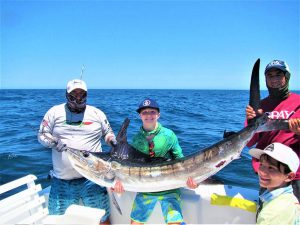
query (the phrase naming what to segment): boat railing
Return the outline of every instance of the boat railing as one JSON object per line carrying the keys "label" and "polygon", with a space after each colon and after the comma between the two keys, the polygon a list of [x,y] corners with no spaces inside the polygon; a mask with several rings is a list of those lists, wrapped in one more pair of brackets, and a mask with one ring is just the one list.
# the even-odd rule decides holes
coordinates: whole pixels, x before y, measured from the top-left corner
{"label": "boat railing", "polygon": [[12,190],[25,186],[25,190],[16,193],[0,201],[0,224],[31,224],[38,223],[48,215],[48,209],[44,206],[45,201],[45,197],[38,194],[42,189],[40,184],[35,184],[36,176],[32,175],[29,175],[0,186],[0,195]]}
{"label": "boat railing", "polygon": [[[45,197],[42,191],[41,185],[34,182],[38,178],[33,175],[28,175],[0,186],[0,196],[5,195],[6,197],[0,201],[0,224],[14,224],[18,225],[37,224],[49,225],[68,224],[76,225],[83,224],[99,224],[101,217],[105,214],[105,210],[87,207],[79,205],[72,205],[68,207],[64,215],[49,215]],[[6,196],[9,192],[13,192],[13,194]]]}

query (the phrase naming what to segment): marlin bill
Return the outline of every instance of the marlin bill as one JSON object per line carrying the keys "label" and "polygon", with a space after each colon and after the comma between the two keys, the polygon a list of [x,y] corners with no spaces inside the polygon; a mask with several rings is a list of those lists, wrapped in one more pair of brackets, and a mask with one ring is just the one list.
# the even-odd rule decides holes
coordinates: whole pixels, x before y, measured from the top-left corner
{"label": "marlin bill", "polygon": [[[102,186],[110,187],[114,186],[115,179],[119,179],[122,183],[125,190],[136,192],[154,192],[172,189],[186,186],[186,181],[188,177],[193,177],[195,181],[199,183],[205,180],[219,171],[234,160],[239,158],[243,149],[256,132],[288,129],[288,120],[270,120],[267,115],[263,115],[254,119],[249,122],[248,126],[235,133],[230,133],[227,137],[216,143],[183,158],[168,161],[163,158],[153,158],[138,151],[128,144],[127,139],[127,130],[130,121],[126,118],[117,136],[117,145],[112,148],[110,152],[94,153],[68,148],[67,153],[72,166],[82,175],[88,179]],[[250,88],[250,99],[249,103],[254,109],[258,109],[260,97],[259,90],[259,65],[260,61],[259,58],[253,66]]]}

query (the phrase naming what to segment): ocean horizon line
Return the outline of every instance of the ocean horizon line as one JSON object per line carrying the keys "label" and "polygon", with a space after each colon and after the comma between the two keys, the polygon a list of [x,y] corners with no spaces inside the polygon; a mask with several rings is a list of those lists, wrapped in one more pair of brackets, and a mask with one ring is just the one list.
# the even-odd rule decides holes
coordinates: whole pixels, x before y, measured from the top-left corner
{"label": "ocean horizon line", "polygon": [[[138,90],[136,91],[145,90],[176,90],[180,91],[181,90],[204,91],[249,91],[249,89],[227,89],[209,88],[88,88],[89,92],[91,90]],[[0,92],[2,90],[65,90],[65,88],[0,88]],[[267,91],[267,89],[261,89],[261,91]],[[291,92],[296,91],[300,91],[298,90],[290,90]]]}

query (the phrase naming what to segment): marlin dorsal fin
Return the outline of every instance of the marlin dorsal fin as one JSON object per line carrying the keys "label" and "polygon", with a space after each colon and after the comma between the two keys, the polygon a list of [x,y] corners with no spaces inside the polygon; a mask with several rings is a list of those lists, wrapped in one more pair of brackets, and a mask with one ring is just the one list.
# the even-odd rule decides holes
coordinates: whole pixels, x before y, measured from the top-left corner
{"label": "marlin dorsal fin", "polygon": [[118,142],[122,142],[126,141],[127,143],[127,129],[129,125],[130,121],[128,118],[126,118],[123,123],[118,133],[116,138]]}

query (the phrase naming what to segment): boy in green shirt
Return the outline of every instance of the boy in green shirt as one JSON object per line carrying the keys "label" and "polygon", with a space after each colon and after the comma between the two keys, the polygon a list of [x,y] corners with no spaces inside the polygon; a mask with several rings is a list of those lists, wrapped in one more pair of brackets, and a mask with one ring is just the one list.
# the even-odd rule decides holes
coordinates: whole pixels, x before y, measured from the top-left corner
{"label": "boy in green shirt", "polygon": [[[141,102],[137,111],[139,114],[143,124],[138,133],[133,137],[132,146],[136,149],[146,154],[150,154],[150,157],[163,157],[169,159],[183,158],[183,154],[177,138],[174,132],[171,130],[162,126],[158,121],[160,114],[160,110],[156,101],[148,98]],[[181,205],[180,188],[166,191],[146,193],[137,193],[135,199],[130,217],[131,217],[131,224],[142,224],[146,222],[150,216],[158,200],[160,202],[165,222],[168,224],[179,224],[183,222],[183,218],[182,214]],[[121,193],[125,191],[121,182],[117,181],[113,189],[116,193]],[[187,182],[188,187],[193,189],[199,186],[190,176]]]}

